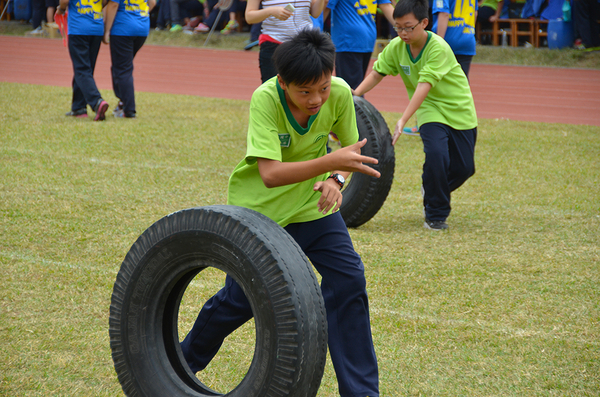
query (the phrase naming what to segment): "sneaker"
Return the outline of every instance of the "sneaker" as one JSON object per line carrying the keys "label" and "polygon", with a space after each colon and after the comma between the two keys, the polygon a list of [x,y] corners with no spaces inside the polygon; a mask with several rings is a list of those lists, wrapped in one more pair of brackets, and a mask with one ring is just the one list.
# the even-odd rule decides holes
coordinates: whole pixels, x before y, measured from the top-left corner
{"label": "sneaker", "polygon": [[87,110],[86,108],[81,108],[83,109],[73,110],[66,113],[65,112],[65,116],[72,117],[83,118],[88,117]]}
{"label": "sneaker", "polygon": [[116,117],[121,117],[116,114],[120,113],[123,113],[123,109],[124,105],[123,102],[120,101],[113,111],[113,115]]}
{"label": "sneaker", "polygon": [[247,41],[249,42],[245,45],[244,50],[249,51],[247,50],[251,50],[254,47],[259,45],[259,41],[257,40],[255,41]]}
{"label": "sneaker", "polygon": [[105,114],[109,106],[107,102],[102,99],[100,99],[96,108],[96,116],[94,117],[94,121],[101,121],[105,120]]}
{"label": "sneaker", "polygon": [[33,35],[40,35],[44,34],[44,28],[43,30],[42,26],[38,26],[37,28],[29,32],[28,33],[28,34]]}
{"label": "sneaker", "polygon": [[220,33],[226,35],[237,29],[239,26],[240,25],[236,22],[238,21],[229,21],[224,29],[221,30]]}
{"label": "sneaker", "polygon": [[201,18],[199,17],[194,17],[190,19],[188,23],[187,23],[183,26],[183,30],[190,30],[190,31],[197,27],[200,22],[201,22]]}
{"label": "sneaker", "polygon": [[195,33],[205,33],[210,31],[210,27],[203,23],[199,23],[197,27],[194,30]]}
{"label": "sneaker", "polygon": [[170,29],[169,31],[172,32],[178,32],[183,30],[183,29],[182,25],[178,24],[174,24]]}
{"label": "sneaker", "polygon": [[446,230],[449,228],[448,224],[444,221],[432,221],[426,218],[424,223],[424,227],[427,229],[434,230]]}
{"label": "sneaker", "polygon": [[420,135],[419,134],[419,130],[418,126],[413,126],[415,127],[404,127],[403,129],[403,133],[407,135],[416,136]]}
{"label": "sneaker", "polygon": [[125,113],[122,109],[118,112],[113,112],[115,118],[136,118],[136,113]]}

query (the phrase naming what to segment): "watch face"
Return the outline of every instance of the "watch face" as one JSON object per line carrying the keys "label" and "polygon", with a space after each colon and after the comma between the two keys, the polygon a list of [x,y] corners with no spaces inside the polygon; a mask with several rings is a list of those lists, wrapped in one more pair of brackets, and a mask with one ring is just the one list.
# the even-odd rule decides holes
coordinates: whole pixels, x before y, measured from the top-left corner
{"label": "watch face", "polygon": [[344,184],[345,182],[345,178],[343,176],[338,174],[337,176],[337,180],[338,179],[340,183]]}

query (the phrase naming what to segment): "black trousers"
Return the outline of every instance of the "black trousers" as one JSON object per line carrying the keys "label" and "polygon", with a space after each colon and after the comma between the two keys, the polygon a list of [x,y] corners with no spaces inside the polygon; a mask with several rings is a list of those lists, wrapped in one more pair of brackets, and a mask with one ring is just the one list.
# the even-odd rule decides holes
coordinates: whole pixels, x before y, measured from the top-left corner
{"label": "black trousers", "polygon": [[597,21],[600,19],[600,4],[595,0],[574,0],[572,3],[572,17],[577,34],[581,39],[584,46],[588,48],[600,46],[600,28]]}
{"label": "black trousers", "polygon": [[349,86],[353,89],[357,88],[363,80],[367,71],[371,57],[371,53],[345,52],[336,52],[336,61],[335,66],[336,76],[344,79]]}
{"label": "black trousers", "polygon": [[279,44],[272,42],[267,41],[260,44],[259,59],[259,65],[261,76],[261,80],[263,83],[278,74],[274,66],[272,59],[274,53]]}
{"label": "black trousers", "polygon": [[425,213],[427,218],[432,221],[445,221],[451,212],[450,193],[458,188],[475,173],[474,153],[477,135],[477,128],[469,130],[456,130],[447,125],[439,123],[426,123],[419,127],[420,135],[424,145],[425,159],[422,177]]}
{"label": "black trousers", "polygon": [[134,115],[136,111],[135,96],[134,92],[133,63],[134,58],[145,42],[146,36],[120,36],[110,35],[110,44],[111,60],[112,64],[111,69],[113,88],[115,95],[123,104],[123,108],[125,115]]}
{"label": "black trousers", "polygon": [[68,40],[68,46],[69,52],[73,66],[74,74],[72,85],[73,93],[71,110],[75,111],[83,108],[84,110],[88,104],[94,111],[101,97],[93,76],[98,55],[102,41],[102,36],[73,35],[69,35]]}

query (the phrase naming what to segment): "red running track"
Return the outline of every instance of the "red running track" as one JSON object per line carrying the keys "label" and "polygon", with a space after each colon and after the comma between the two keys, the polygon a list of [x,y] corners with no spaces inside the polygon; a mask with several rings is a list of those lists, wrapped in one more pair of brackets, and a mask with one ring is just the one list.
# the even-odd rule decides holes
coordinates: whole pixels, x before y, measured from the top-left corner
{"label": "red running track", "polygon": [[[492,119],[506,119],[553,123],[580,124],[600,126],[600,70],[515,66],[488,65],[474,63],[471,68],[470,79],[478,117]],[[205,49],[146,45],[138,54],[135,60],[135,91],[181,94],[236,99],[249,100],[253,91],[260,83],[258,64],[258,53],[254,51]],[[68,52],[60,39],[52,39],[0,36],[0,81],[69,87],[71,83],[72,69]],[[407,95],[400,77],[388,77],[365,97],[381,111],[403,112],[408,102]],[[95,75],[99,89],[111,89],[110,72],[110,55],[107,46],[103,45],[100,52]]]}

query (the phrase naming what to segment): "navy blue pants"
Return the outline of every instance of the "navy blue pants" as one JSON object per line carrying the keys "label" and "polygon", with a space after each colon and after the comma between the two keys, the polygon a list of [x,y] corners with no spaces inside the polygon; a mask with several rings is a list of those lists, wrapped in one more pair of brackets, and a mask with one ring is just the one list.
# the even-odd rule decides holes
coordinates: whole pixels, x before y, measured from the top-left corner
{"label": "navy blue pants", "polygon": [[74,35],[69,35],[68,40],[68,47],[71,60],[73,65],[74,75],[72,85],[73,93],[71,110],[76,111],[76,110],[85,109],[88,103],[94,111],[101,98],[100,94],[94,79],[94,72],[96,63],[102,40],[102,36]]}
{"label": "navy blue pants", "polygon": [[353,89],[357,88],[363,80],[367,71],[371,57],[371,53],[343,52],[336,52],[336,59],[335,66],[336,76],[344,79],[349,86]]}
{"label": "navy blue pants", "polygon": [[146,36],[120,36],[110,35],[111,69],[113,89],[116,97],[124,104],[123,109],[126,116],[135,115],[136,111],[134,88],[133,69],[134,69],[133,62],[135,56],[141,48],[146,40]]}
{"label": "navy blue pants", "polygon": [[422,177],[424,193],[424,206],[427,219],[434,221],[445,221],[451,212],[450,197],[451,192],[457,189],[470,177],[475,173],[474,153],[477,135],[477,128],[469,130],[456,130],[444,124],[438,123],[425,123],[419,127],[420,135],[424,144],[425,160]]}
{"label": "navy blue pants", "polygon": [[[353,397],[378,396],[378,367],[371,334],[367,292],[363,263],[354,249],[345,224],[339,212],[311,222],[291,224],[285,228],[296,241],[321,275],[322,281],[321,287],[326,307],[328,324],[329,348],[332,361],[337,376],[340,395],[344,397]],[[192,329],[181,344],[184,356],[191,369],[195,373],[205,368],[218,351],[226,336],[253,317],[251,309],[241,287],[227,275],[225,286],[205,303]]]}
{"label": "navy blue pants", "polygon": [[277,75],[277,71],[275,67],[272,59],[273,55],[279,44],[269,41],[265,41],[260,45],[259,56],[259,66],[261,74],[261,80],[263,83],[273,77]]}

